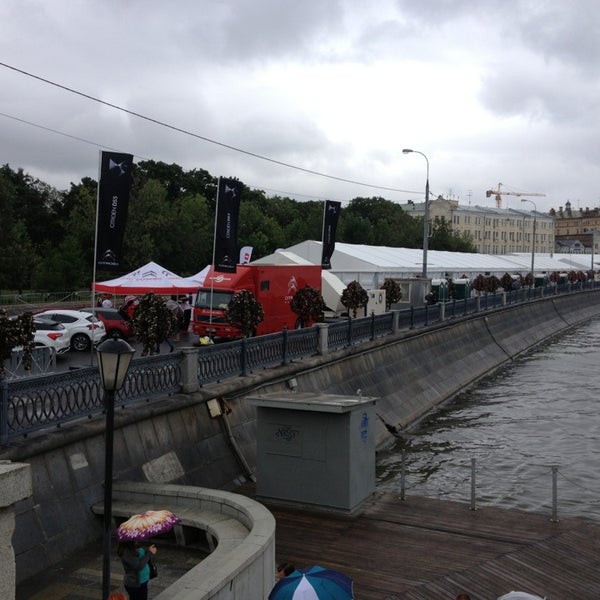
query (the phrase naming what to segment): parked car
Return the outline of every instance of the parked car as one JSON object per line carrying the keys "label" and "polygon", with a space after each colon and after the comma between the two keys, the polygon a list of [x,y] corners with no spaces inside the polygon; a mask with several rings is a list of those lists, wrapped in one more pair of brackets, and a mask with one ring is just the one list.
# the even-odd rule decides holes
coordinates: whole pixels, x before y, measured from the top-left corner
{"label": "parked car", "polygon": [[36,314],[35,318],[43,318],[52,320],[63,324],[70,334],[71,347],[73,350],[82,352],[90,349],[91,344],[96,345],[106,336],[105,324],[89,312],[75,310],[59,309],[49,309]]}
{"label": "parked car", "polygon": [[36,347],[47,347],[53,349],[57,355],[65,353],[70,349],[71,341],[71,336],[63,324],[58,322],[43,318],[35,318],[33,322],[35,327],[34,336],[34,343]]}
{"label": "parked car", "polygon": [[104,323],[106,333],[106,337],[111,337],[116,334],[119,337],[125,339],[132,337],[133,333],[131,323],[131,321],[127,315],[120,310],[112,308],[102,308],[98,307],[93,309],[93,314]]}

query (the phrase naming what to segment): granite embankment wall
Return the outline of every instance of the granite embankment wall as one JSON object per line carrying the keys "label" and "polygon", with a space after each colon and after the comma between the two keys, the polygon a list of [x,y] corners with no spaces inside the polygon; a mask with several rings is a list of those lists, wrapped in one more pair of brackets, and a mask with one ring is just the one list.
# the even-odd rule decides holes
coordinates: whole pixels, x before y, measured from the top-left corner
{"label": "granite embankment wall", "polygon": [[[379,448],[394,440],[391,432],[407,427],[440,404],[527,349],[571,327],[600,314],[600,292],[592,291],[556,297],[546,298],[387,337],[332,353],[200,388],[195,394],[179,394],[125,409],[117,408],[115,416],[114,473],[115,480],[182,484],[229,490],[252,476],[256,462],[255,410],[243,399],[258,392],[289,391],[290,380],[295,379],[298,390],[353,395],[360,389],[364,395],[377,397],[377,440]],[[0,459],[31,464],[33,496],[17,504],[14,543],[17,566],[17,581],[24,580],[100,538],[102,525],[89,508],[103,499],[104,423],[102,419],[86,420],[25,439],[0,452]],[[231,412],[212,419],[205,402],[222,397]]]}

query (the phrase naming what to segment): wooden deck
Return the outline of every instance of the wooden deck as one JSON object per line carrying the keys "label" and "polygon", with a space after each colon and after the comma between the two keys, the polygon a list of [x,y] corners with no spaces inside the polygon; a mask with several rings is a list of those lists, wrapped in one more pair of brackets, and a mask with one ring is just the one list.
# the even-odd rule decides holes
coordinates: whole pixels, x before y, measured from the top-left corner
{"label": "wooden deck", "polygon": [[567,519],[551,522],[548,515],[486,507],[471,512],[467,504],[414,497],[402,501],[394,494],[377,494],[358,516],[352,517],[329,512],[282,506],[261,500],[275,516],[277,521],[276,543],[277,561],[291,561],[299,568],[317,564],[342,571],[354,580],[356,600],[453,600],[459,592],[468,592],[473,600],[492,600],[512,590],[526,591],[553,600],[598,600],[600,596],[600,524],[583,519]]}

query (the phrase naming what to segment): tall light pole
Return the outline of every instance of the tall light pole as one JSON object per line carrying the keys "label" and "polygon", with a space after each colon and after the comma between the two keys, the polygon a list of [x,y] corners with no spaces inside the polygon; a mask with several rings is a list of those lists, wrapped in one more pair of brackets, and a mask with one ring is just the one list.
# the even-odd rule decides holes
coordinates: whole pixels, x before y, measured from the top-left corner
{"label": "tall light pole", "polygon": [[403,154],[414,153],[419,154],[425,158],[427,171],[426,177],[425,194],[424,217],[423,251],[423,258],[422,277],[427,278],[427,256],[428,248],[429,226],[429,162],[427,156],[421,151],[406,148],[402,150]]}
{"label": "tall light pole", "polygon": [[532,283],[532,287],[535,287],[534,265],[535,253],[536,224],[536,218],[537,208],[535,202],[526,198],[522,198],[520,202],[528,202],[532,204],[534,208],[533,215],[533,229],[532,246],[531,265]]}
{"label": "tall light pole", "polygon": [[121,339],[115,337],[104,340],[97,348],[98,364],[101,382],[104,390],[104,402],[106,414],[105,453],[104,498],[103,533],[102,600],[106,600],[110,594],[110,562],[111,540],[110,531],[112,519],[113,440],[114,424],[114,403],[116,392],[122,387],[134,353],[135,352],[128,343]]}

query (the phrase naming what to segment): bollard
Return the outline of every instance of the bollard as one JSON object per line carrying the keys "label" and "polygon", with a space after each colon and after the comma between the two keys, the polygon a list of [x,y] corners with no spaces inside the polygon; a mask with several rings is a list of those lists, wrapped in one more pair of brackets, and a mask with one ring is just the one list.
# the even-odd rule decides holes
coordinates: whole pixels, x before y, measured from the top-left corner
{"label": "bollard", "polygon": [[476,498],[475,494],[476,484],[476,459],[472,457],[471,462],[471,497],[470,510],[476,510]]}
{"label": "bollard", "polygon": [[559,520],[557,516],[557,484],[558,466],[552,466],[552,513],[551,522],[558,522]]}

